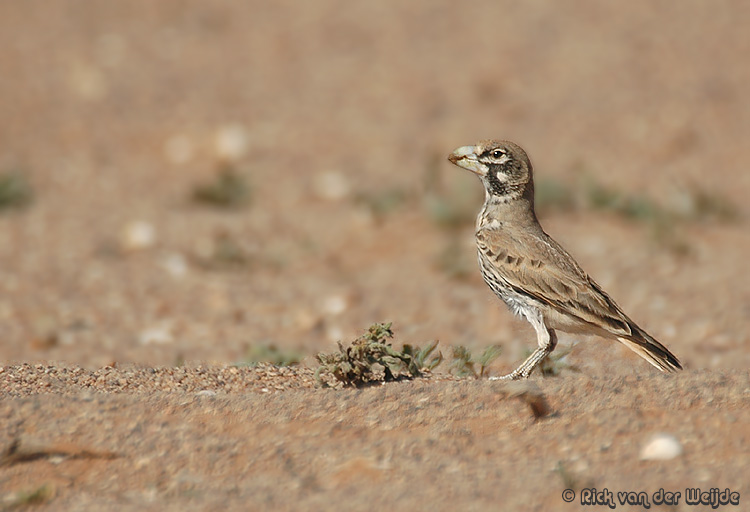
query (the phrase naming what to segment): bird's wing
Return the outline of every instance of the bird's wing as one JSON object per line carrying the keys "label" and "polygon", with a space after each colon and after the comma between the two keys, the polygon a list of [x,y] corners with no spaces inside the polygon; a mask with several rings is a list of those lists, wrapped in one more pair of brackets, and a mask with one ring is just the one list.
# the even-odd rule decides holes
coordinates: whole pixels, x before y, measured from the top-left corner
{"label": "bird's wing", "polygon": [[543,232],[538,235],[525,235],[495,228],[482,228],[475,234],[481,255],[507,284],[520,294],[526,295],[559,311],[618,336],[632,336],[631,322],[612,299],[589,277],[563,248]]}

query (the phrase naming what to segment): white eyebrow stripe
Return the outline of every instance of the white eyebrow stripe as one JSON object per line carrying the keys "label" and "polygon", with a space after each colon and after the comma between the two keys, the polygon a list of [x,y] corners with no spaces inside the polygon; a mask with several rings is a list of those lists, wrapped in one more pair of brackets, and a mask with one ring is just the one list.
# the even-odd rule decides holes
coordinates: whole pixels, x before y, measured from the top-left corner
{"label": "white eyebrow stripe", "polygon": [[490,158],[494,164],[502,164],[510,160],[510,157],[505,153],[503,153],[503,156],[498,159],[495,158],[490,155]]}

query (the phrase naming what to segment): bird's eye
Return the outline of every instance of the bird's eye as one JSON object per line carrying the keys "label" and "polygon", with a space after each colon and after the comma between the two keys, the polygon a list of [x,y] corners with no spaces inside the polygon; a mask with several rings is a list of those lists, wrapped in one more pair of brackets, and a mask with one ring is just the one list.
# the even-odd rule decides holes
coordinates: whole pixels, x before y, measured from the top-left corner
{"label": "bird's eye", "polygon": [[491,156],[495,159],[499,159],[506,154],[505,153],[505,152],[499,149],[496,149],[491,152]]}

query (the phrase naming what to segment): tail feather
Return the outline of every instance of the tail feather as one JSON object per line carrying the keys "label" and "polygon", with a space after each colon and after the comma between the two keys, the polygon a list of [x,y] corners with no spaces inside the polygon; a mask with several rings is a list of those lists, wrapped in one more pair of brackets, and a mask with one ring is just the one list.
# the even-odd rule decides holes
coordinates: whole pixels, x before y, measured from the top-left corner
{"label": "tail feather", "polygon": [[682,369],[681,363],[668,349],[636,325],[631,324],[632,335],[628,337],[617,337],[620,342],[660,370],[664,372],[674,372]]}

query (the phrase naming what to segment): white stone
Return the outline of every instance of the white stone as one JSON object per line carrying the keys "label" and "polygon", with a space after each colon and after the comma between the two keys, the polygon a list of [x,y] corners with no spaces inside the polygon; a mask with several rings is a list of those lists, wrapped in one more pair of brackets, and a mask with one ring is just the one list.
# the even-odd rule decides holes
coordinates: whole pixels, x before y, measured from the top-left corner
{"label": "white stone", "polygon": [[323,302],[323,311],[328,314],[333,315],[339,315],[345,311],[348,307],[348,302],[347,298],[343,295],[332,295],[325,298]]}
{"label": "white stone", "polygon": [[139,335],[139,342],[143,345],[148,345],[155,344],[160,345],[172,343],[174,339],[172,332],[171,326],[167,324],[162,324],[143,330]]}
{"label": "white stone", "polygon": [[315,193],[319,198],[332,201],[344,199],[350,195],[351,191],[351,187],[349,181],[345,175],[339,172],[333,171],[328,171],[318,174],[315,178],[313,184],[313,189]]}
{"label": "white stone", "polygon": [[304,331],[308,331],[319,325],[321,321],[321,317],[311,311],[306,309],[302,309],[295,313],[292,321],[294,326],[299,329]]}
{"label": "white stone", "polygon": [[153,225],[148,222],[139,220],[127,223],[123,228],[120,239],[122,248],[126,250],[141,250],[149,248],[155,245],[156,241],[156,231]]}
{"label": "white stone", "polygon": [[683,452],[682,446],[678,440],[672,435],[663,433],[653,435],[646,444],[641,448],[640,457],[641,460],[670,460],[681,455]]}
{"label": "white stone", "polygon": [[172,253],[165,256],[161,263],[162,267],[172,276],[176,278],[180,278],[186,276],[188,269],[187,259],[181,253]]}
{"label": "white stone", "polygon": [[215,150],[218,157],[223,160],[231,161],[235,161],[243,157],[247,151],[248,141],[248,137],[246,129],[241,124],[229,124],[219,128],[215,136]]}

